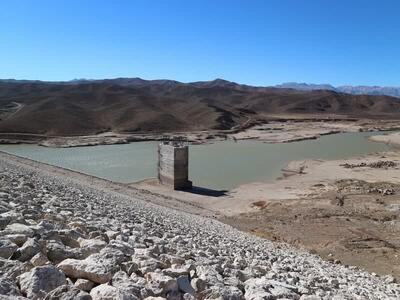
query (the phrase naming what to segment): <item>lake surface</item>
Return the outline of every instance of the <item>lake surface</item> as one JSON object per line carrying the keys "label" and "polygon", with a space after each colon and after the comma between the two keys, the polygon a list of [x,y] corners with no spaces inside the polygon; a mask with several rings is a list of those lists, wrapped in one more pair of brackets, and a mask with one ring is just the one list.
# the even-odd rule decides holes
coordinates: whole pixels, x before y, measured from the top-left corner
{"label": "lake surface", "polygon": [[[234,142],[226,141],[203,145],[191,145],[189,155],[190,159],[189,166],[190,177],[194,185],[214,189],[231,189],[241,184],[257,181],[273,180],[281,175],[281,170],[289,161],[307,159],[341,159],[391,149],[385,144],[368,141],[367,137],[378,133],[346,133],[324,136],[316,140],[308,140],[290,143],[268,144],[250,140]],[[130,183],[151,177],[157,177],[157,142],[139,142],[130,144],[69,148],[48,148],[35,145],[0,145],[0,150],[20,156],[119,182]]]}

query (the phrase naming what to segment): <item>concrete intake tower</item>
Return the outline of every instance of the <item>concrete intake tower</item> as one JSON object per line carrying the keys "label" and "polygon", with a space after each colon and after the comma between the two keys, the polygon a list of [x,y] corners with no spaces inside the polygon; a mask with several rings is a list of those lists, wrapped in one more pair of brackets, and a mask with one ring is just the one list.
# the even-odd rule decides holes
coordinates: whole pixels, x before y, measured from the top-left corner
{"label": "concrete intake tower", "polygon": [[164,142],[159,144],[158,153],[158,179],[161,184],[166,185],[171,187],[176,190],[192,189],[192,182],[188,178],[188,160],[189,156],[188,151],[188,146],[178,142]]}

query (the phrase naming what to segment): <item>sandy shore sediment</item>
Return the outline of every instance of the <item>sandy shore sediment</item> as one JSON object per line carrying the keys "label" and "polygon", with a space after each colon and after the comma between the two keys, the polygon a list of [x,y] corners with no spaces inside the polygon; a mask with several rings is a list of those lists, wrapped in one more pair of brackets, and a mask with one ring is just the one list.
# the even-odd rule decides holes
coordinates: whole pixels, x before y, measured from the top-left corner
{"label": "sandy shore sediment", "polygon": [[400,147],[400,132],[396,132],[388,134],[373,136],[369,138],[372,141],[385,143],[396,147]]}

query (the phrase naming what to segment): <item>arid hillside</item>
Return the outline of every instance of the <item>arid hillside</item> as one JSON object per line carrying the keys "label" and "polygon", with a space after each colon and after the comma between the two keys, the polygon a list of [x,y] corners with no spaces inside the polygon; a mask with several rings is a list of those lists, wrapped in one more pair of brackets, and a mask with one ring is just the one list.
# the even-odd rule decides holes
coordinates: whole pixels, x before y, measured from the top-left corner
{"label": "arid hillside", "polygon": [[350,95],[325,90],[301,91],[296,90],[246,86],[218,79],[206,82],[183,83],[169,80],[160,80],[148,81],[137,78],[124,78],[108,80],[80,80],[68,82],[49,82],[4,80],[0,81],[0,132],[29,133],[52,135],[69,135],[92,134],[108,131],[123,132],[165,132],[222,129],[229,129],[266,120],[274,115],[293,114],[334,114],[361,117],[371,117],[398,118],[400,114],[400,100],[386,96]]}

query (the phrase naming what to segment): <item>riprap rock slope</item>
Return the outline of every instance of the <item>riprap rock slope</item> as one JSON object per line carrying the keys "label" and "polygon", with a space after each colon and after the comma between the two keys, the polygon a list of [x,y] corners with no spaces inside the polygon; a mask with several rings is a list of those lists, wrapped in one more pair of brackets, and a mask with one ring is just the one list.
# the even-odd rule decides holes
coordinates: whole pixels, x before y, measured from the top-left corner
{"label": "riprap rock slope", "polygon": [[379,277],[354,267],[347,267],[327,262],[307,252],[295,249],[287,245],[270,242],[236,230],[215,220],[172,210],[94,187],[77,183],[62,177],[54,176],[0,159],[0,295],[0,299],[122,299],[360,299],[400,299],[400,287],[391,276]]}

